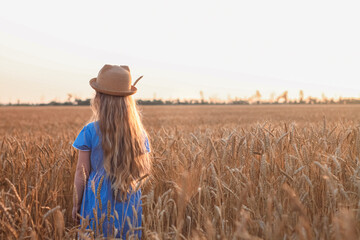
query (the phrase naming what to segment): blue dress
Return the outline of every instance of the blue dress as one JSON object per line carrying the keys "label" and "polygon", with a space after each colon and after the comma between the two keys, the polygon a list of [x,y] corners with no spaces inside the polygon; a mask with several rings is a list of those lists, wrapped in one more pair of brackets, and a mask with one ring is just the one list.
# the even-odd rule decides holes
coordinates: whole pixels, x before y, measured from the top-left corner
{"label": "blue dress", "polygon": [[[106,173],[103,164],[103,153],[101,145],[101,139],[97,133],[100,132],[98,122],[92,122],[83,127],[73,144],[74,148],[84,151],[91,151],[91,167],[87,183],[84,190],[81,207],[80,214],[83,218],[88,218],[90,223],[87,227],[92,229],[96,235],[103,234],[103,236],[113,236],[125,239],[130,235],[137,235],[140,240],[142,231],[138,229],[141,225],[142,206],[141,195],[141,190],[127,195],[127,200],[124,202],[120,202],[115,199],[111,186],[111,182]],[[150,152],[148,139],[146,137],[145,145],[148,152]],[[80,219],[81,225],[83,221]]]}

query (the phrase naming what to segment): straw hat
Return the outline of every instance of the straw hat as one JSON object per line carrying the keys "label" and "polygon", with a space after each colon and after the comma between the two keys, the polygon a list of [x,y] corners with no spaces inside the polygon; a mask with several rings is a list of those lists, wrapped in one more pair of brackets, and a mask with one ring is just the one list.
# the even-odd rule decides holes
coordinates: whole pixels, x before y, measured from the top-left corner
{"label": "straw hat", "polygon": [[136,84],[143,76],[138,78],[132,86],[131,83],[131,79],[130,70],[128,66],[109,65],[105,64],[99,72],[97,78],[92,78],[89,82],[92,88],[99,92],[110,95],[119,96],[126,96],[131,95],[137,92]]}

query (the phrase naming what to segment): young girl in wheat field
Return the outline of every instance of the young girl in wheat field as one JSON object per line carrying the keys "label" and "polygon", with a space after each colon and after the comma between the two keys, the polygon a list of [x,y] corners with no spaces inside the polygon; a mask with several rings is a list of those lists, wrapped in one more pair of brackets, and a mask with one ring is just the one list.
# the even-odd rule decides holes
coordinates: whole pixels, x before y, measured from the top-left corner
{"label": "young girl in wheat field", "polygon": [[83,127],[72,146],[79,150],[78,161],[74,181],[74,202],[72,216],[78,222],[80,217],[81,228],[79,232],[79,237],[87,234],[90,228],[96,236],[115,237],[126,239],[132,235],[141,239],[141,222],[142,208],[140,184],[142,179],[149,173],[151,164],[149,155],[150,149],[146,131],[143,126],[134,100],[132,96],[137,90],[135,85],[140,78],[132,85],[130,71],[127,66],[105,65],[99,72],[98,77],[90,80],[90,86],[96,90],[96,95],[92,101],[93,121]]}

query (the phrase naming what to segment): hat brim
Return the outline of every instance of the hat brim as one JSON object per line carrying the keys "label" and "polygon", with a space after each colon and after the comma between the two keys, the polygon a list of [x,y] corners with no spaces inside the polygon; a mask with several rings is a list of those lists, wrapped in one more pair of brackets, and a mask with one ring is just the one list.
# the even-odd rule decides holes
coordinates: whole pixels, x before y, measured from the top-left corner
{"label": "hat brim", "polygon": [[135,86],[131,86],[131,91],[114,91],[102,88],[96,83],[97,78],[94,78],[90,80],[89,83],[92,88],[98,92],[110,95],[117,96],[127,96],[135,94],[137,92],[137,88]]}

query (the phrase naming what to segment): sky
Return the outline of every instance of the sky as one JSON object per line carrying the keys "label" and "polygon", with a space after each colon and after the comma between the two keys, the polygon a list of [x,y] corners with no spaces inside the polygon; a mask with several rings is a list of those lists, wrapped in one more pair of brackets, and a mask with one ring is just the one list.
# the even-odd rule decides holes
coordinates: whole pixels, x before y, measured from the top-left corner
{"label": "sky", "polygon": [[133,79],[145,75],[137,85],[138,91],[134,97],[144,99],[159,98],[174,99],[200,98],[200,90],[206,98],[217,98],[221,99],[250,97],[259,89],[263,99],[268,99],[272,94],[279,95],[287,89],[290,98],[298,98],[300,89],[307,96],[321,97],[323,93],[328,97],[360,97],[360,1],[305,0],[299,1],[258,0],[246,1],[195,1],[119,1],[33,1],[1,1],[0,6],[0,103],[17,102],[39,103],[53,100],[64,101],[71,94],[83,99],[93,97],[94,91],[89,85],[89,79],[96,77],[103,64],[129,65]]}

